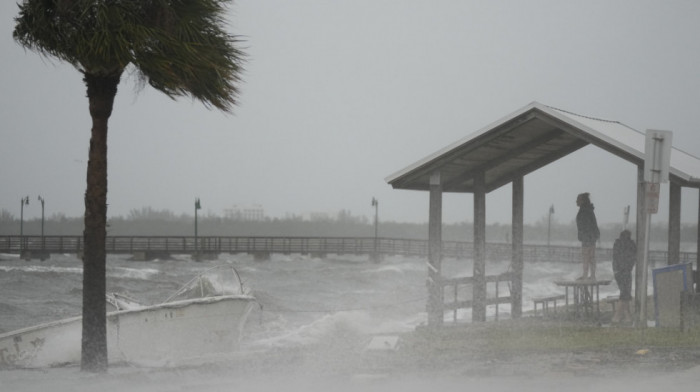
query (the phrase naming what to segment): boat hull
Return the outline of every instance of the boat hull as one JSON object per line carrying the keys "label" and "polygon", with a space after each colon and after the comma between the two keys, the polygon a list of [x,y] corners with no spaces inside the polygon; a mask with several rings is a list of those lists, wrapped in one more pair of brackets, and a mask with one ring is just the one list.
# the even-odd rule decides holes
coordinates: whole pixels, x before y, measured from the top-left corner
{"label": "boat hull", "polygon": [[[248,295],[224,295],[171,302],[135,309],[107,313],[107,331],[108,359],[111,364],[125,362],[146,366],[163,366],[180,364],[214,355],[226,354],[236,349],[246,320],[255,303],[255,299]],[[79,363],[81,354],[82,317],[74,317],[0,335],[0,368],[33,368],[62,366]]]}

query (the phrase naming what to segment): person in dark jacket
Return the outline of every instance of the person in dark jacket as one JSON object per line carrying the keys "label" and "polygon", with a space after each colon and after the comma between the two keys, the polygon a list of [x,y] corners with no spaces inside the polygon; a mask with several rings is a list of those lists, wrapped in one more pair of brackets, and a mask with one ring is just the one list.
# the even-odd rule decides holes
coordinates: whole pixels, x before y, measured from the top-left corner
{"label": "person in dark jacket", "polygon": [[612,320],[615,323],[632,321],[630,310],[632,279],[632,271],[636,263],[637,248],[635,243],[631,238],[631,234],[629,230],[623,230],[620,234],[619,238],[615,240],[613,248],[613,267],[614,277],[618,285],[620,291],[619,298],[619,302]]}
{"label": "person in dark jacket", "polygon": [[595,242],[601,237],[594,212],[594,207],[590,200],[590,194],[586,192],[578,195],[576,202],[579,209],[576,218],[578,233],[578,239],[582,244],[582,253],[583,275],[578,280],[587,279],[596,280],[596,275]]}

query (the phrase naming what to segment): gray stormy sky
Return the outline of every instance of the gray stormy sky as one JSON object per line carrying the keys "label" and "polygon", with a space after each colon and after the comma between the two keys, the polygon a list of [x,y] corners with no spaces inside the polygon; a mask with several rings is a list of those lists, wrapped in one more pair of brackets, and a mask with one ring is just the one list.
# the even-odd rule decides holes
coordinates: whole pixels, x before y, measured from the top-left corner
{"label": "gray stormy sky", "polygon": [[[373,216],[372,197],[379,199],[380,220],[427,222],[428,193],[392,189],[383,178],[533,101],[582,114],[622,122],[642,132],[649,128],[673,131],[674,145],[699,157],[700,144],[700,1],[671,1],[462,1],[367,0],[335,1],[240,0],[228,11],[231,32],[244,38],[248,59],[239,105],[232,116],[209,110],[188,99],[173,101],[153,89],[136,90],[134,77],[123,77],[110,124],[108,215],[123,215],[146,206],[192,215],[195,197],[201,198],[204,213],[219,214],[233,205],[261,204],[269,216],[350,210],[354,215]],[[11,37],[17,12],[14,0],[0,2],[0,89],[0,207],[19,217],[20,199],[28,194],[32,203],[24,209],[26,218],[41,216],[37,195],[46,198],[46,214],[82,215],[90,121],[81,75],[71,66],[23,50]],[[581,191],[590,191],[600,222],[621,222],[623,207],[635,203],[635,166],[589,146],[525,178],[525,221],[532,222],[545,218],[550,204],[555,206],[554,220],[570,222],[576,214],[575,197]],[[510,185],[487,195],[487,222],[510,222]],[[445,195],[444,222],[472,220],[472,195]],[[683,190],[683,222],[696,222],[698,214],[698,190]],[[662,187],[660,214],[653,221],[667,221],[668,187]]]}

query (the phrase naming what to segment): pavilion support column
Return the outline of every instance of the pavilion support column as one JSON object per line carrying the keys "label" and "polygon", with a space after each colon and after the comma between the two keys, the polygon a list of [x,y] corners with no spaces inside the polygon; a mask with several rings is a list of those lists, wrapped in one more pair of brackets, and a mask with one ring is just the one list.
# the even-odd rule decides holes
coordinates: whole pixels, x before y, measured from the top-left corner
{"label": "pavilion support column", "polygon": [[681,185],[670,181],[669,186],[669,215],[667,265],[678,264],[680,261],[680,241],[681,219]]}
{"label": "pavilion support column", "polygon": [[486,214],[486,210],[485,195],[486,197],[484,171],[476,175],[474,179],[475,183],[474,190],[474,242],[473,246],[474,250],[473,263],[473,291],[472,322],[481,322],[486,321],[486,278],[485,274],[486,244],[485,232],[486,224],[485,220]]}
{"label": "pavilion support column", "polygon": [[634,302],[635,308],[635,313],[637,316],[637,322],[642,321],[638,318],[641,317],[641,290],[642,284],[646,284],[646,282],[642,282],[642,270],[644,254],[646,221],[647,215],[645,209],[645,194],[644,171],[643,165],[639,165],[638,168],[637,204],[636,223],[637,263],[636,261],[635,276],[635,298]]}
{"label": "pavilion support column", "polygon": [[512,249],[511,264],[512,268],[511,293],[511,318],[519,318],[522,316],[522,297],[524,261],[523,256],[524,220],[524,182],[522,176],[513,181],[512,186]]}
{"label": "pavilion support column", "polygon": [[428,257],[428,277],[427,281],[428,293],[427,314],[428,312],[428,326],[431,328],[437,328],[442,326],[444,318],[444,292],[442,284],[441,266],[442,254],[442,186],[439,172],[434,172],[430,178],[429,210]]}

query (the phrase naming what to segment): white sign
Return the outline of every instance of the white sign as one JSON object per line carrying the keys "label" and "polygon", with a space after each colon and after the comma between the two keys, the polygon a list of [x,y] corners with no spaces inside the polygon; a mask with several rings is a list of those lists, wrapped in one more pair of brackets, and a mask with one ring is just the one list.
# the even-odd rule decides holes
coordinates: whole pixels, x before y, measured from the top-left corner
{"label": "white sign", "polygon": [[670,161],[672,142],[672,131],[651,130],[647,130],[646,134],[645,153],[644,176],[644,181],[649,182],[668,182]]}

